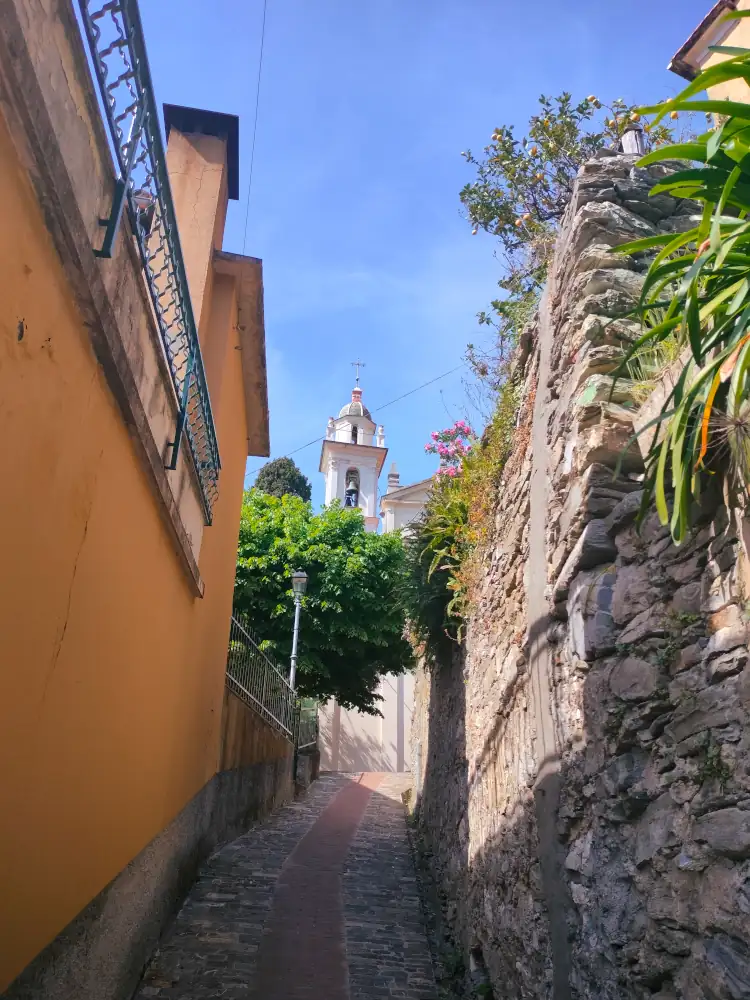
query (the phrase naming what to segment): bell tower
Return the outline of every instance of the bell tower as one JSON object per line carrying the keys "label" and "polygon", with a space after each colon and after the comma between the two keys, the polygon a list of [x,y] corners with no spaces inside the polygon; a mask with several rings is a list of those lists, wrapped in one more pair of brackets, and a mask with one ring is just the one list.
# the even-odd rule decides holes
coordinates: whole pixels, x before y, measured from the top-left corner
{"label": "bell tower", "polygon": [[350,401],[340,411],[338,417],[329,419],[321,452],[320,469],[326,480],[325,504],[329,504],[338,499],[343,506],[357,507],[363,511],[367,531],[377,531],[379,524],[377,511],[378,481],[387,453],[382,425],[376,428],[369,411],[362,402],[362,390],[359,384],[359,367],[362,363],[356,362],[357,377]]}

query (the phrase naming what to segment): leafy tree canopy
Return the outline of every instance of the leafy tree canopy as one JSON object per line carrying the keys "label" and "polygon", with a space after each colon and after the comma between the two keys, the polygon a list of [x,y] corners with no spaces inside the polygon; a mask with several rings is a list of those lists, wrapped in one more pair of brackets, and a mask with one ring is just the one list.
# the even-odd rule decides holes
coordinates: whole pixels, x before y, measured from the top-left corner
{"label": "leafy tree canopy", "polygon": [[309,501],[311,497],[311,486],[309,480],[300,470],[292,459],[285,457],[280,457],[265,464],[260,470],[256,479],[255,487],[265,493],[278,497],[291,494],[299,497],[305,501]]}
{"label": "leafy tree canopy", "polygon": [[295,569],[305,570],[309,579],[302,610],[297,680],[302,696],[335,697],[342,706],[378,715],[376,687],[382,673],[401,673],[412,663],[412,653],[405,636],[404,588],[405,558],[400,535],[366,533],[361,511],[334,504],[315,515],[309,502],[288,494],[280,498],[253,488],[245,493],[242,511],[235,590],[235,606],[248,614],[251,626],[269,652],[284,664],[290,661],[294,604],[290,576]]}
{"label": "leafy tree canopy", "polygon": [[505,378],[504,363],[521,329],[532,317],[545,279],[559,223],[570,200],[576,175],[581,165],[606,145],[617,147],[628,128],[642,128],[647,149],[672,140],[672,128],[619,99],[607,106],[593,94],[575,104],[569,92],[555,98],[539,97],[539,112],[530,118],[524,137],[517,137],[512,126],[495,127],[489,143],[478,156],[467,150],[461,155],[476,169],[476,179],[465,186],[460,196],[475,235],[481,228],[498,239],[505,272],[498,284],[502,295],[491,303],[491,310],[479,313],[479,321],[496,329],[497,342],[489,352],[469,344],[468,359],[475,373],[497,389]]}

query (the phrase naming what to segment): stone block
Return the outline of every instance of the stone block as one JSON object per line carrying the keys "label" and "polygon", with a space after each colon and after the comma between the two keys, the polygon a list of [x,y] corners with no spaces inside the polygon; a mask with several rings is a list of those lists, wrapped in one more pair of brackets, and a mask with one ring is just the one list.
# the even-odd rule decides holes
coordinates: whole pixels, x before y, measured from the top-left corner
{"label": "stone block", "polygon": [[705,658],[709,659],[714,656],[748,644],[748,626],[745,622],[741,621],[726,627],[719,628],[710,638],[705,650]]}
{"label": "stone block", "polygon": [[632,384],[629,379],[620,379],[616,380],[609,376],[598,374],[588,377],[581,387],[575,404],[577,408],[584,408],[596,404],[606,404],[613,403],[627,406],[631,404],[633,400],[631,388]]}
{"label": "stone block", "polygon": [[700,663],[703,657],[704,650],[704,646],[699,643],[694,643],[680,650],[676,662],[673,666],[672,671],[674,673],[691,668]]}
{"label": "stone block", "polygon": [[676,806],[668,792],[666,792],[649,805],[637,823],[634,856],[635,864],[640,866],[649,861],[663,848],[675,846],[680,842],[677,832],[680,817]]}
{"label": "stone block", "polygon": [[641,701],[650,698],[657,690],[659,679],[659,671],[657,666],[646,660],[635,657],[626,657],[614,665],[610,673],[609,684],[612,693],[624,701]]}
{"label": "stone block", "polygon": [[729,807],[706,814],[695,821],[692,831],[692,838],[698,842],[706,842],[715,852],[736,859],[750,858],[750,811],[733,807]]}
{"label": "stone block", "polygon": [[565,860],[565,868],[569,871],[576,872],[589,877],[593,875],[594,867],[592,853],[592,844],[593,834],[591,829],[575,840]]}
{"label": "stone block", "polygon": [[678,613],[683,614],[698,614],[701,609],[701,605],[702,589],[700,581],[693,581],[684,585],[677,590],[673,596],[672,601],[673,610]]}
{"label": "stone block", "polygon": [[580,430],[576,446],[576,467],[580,476],[592,463],[602,464],[614,469],[619,465],[623,473],[635,473],[643,471],[643,460],[637,443],[633,439],[633,430],[632,423],[621,420],[609,420],[594,424]]}
{"label": "stone block", "polygon": [[599,269],[586,274],[583,280],[582,296],[602,296],[609,290],[625,293],[630,299],[637,300],[640,296],[645,276],[631,269],[613,268]]}
{"label": "stone block", "polygon": [[653,567],[646,563],[641,565],[629,565],[621,567],[618,573],[614,589],[612,611],[615,622],[620,625],[625,624],[642,612],[652,608],[659,599],[659,590],[654,584],[654,572]]}
{"label": "stone block", "polygon": [[678,584],[682,584],[699,578],[707,558],[706,552],[700,550],[691,554],[677,562],[665,561],[665,571],[668,576]]}
{"label": "stone block", "polygon": [[561,570],[553,590],[553,602],[558,603],[566,598],[571,583],[576,574],[613,561],[616,555],[614,543],[608,534],[603,520],[591,520],[585,526],[581,535]]}
{"label": "stone block", "polygon": [[743,629],[745,625],[740,608],[734,602],[723,607],[709,616],[708,623],[709,629],[713,634],[728,628]]}
{"label": "stone block", "polygon": [[657,604],[637,614],[623,630],[618,637],[618,642],[623,645],[634,644],[649,638],[662,638],[668,635],[668,629],[666,623],[666,607],[662,604]]}
{"label": "stone block", "polygon": [[[626,255],[614,253],[608,243],[593,244],[586,248],[576,262],[573,273],[581,273],[601,269],[636,269],[637,265],[633,258]],[[592,197],[586,199],[590,201],[596,196],[592,188]]]}
{"label": "stone block", "polygon": [[635,521],[640,509],[643,497],[643,490],[638,489],[626,495],[617,505],[608,516],[605,523],[610,535],[614,536]]}
{"label": "stone block", "polygon": [[703,990],[702,995],[708,997],[727,997],[733,1000],[750,1000],[750,947],[745,940],[725,934],[719,934],[707,939],[704,945],[704,952],[697,979],[699,985]]}
{"label": "stone block", "polygon": [[573,655],[587,662],[614,649],[616,632],[612,615],[607,609],[611,601],[611,593],[615,578],[614,571],[590,570],[578,574],[571,583],[567,605],[569,624],[569,642]]}
{"label": "stone block", "polygon": [[748,660],[748,651],[741,647],[730,652],[721,654],[711,659],[707,666],[709,683],[715,683],[727,677],[734,676],[743,670]]}
{"label": "stone block", "polygon": [[670,742],[678,743],[706,730],[728,725],[734,722],[742,722],[745,718],[739,699],[738,677],[731,677],[726,680],[684,698],[675,711],[673,719],[665,728],[665,736]]}
{"label": "stone block", "polygon": [[585,318],[581,327],[581,336],[594,347],[599,347],[604,345],[613,346],[621,352],[624,346],[642,333],[640,325],[632,320],[602,316],[594,313],[588,313]]}

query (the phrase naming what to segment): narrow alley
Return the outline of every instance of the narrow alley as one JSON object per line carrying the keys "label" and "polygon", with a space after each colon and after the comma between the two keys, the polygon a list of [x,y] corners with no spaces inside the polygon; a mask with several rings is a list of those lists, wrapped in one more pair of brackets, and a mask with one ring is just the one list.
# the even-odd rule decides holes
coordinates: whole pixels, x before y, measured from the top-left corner
{"label": "narrow alley", "polygon": [[147,971],[135,1000],[150,998],[251,1000],[435,1000],[436,992],[401,800],[408,776],[366,773],[361,775],[324,774],[304,796],[210,857]]}

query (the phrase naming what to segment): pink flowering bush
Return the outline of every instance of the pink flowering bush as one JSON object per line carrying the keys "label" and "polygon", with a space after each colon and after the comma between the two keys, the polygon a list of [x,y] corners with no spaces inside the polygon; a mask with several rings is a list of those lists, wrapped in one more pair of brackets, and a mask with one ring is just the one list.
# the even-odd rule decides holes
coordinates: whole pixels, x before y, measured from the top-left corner
{"label": "pink flowering bush", "polygon": [[450,427],[440,431],[432,431],[431,439],[425,446],[425,453],[436,454],[441,462],[436,476],[454,478],[459,475],[463,459],[471,453],[474,447],[475,435],[469,424],[462,420],[458,420]]}

